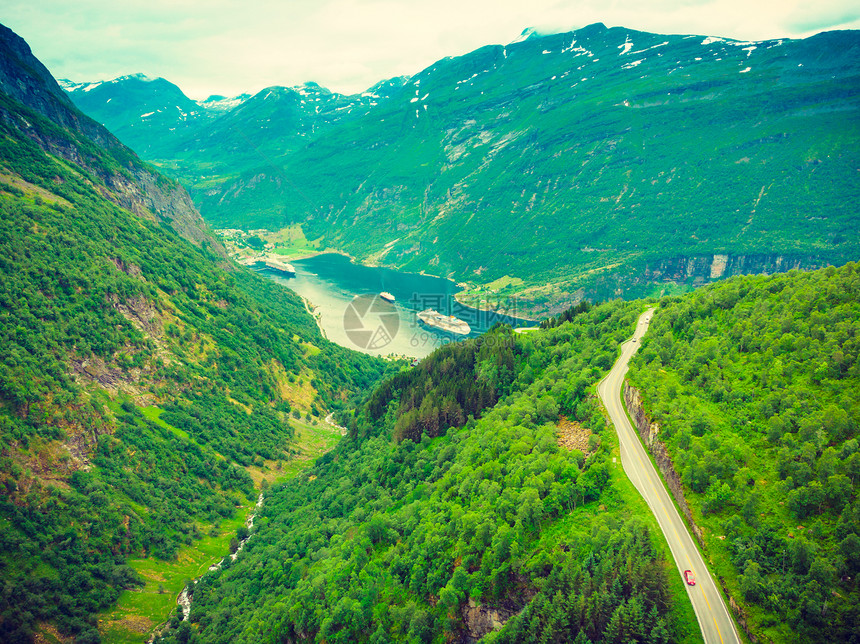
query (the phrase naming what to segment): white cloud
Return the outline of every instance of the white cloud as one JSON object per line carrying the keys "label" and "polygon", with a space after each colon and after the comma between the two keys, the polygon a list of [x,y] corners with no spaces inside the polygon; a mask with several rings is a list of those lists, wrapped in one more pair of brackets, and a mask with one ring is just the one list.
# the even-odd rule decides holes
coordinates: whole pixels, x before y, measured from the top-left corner
{"label": "white cloud", "polygon": [[818,0],[813,4],[797,4],[786,16],[784,23],[786,27],[794,32],[806,35],[827,29],[846,28],[858,28],[860,24],[860,6],[855,3],[846,3],[839,0]]}
{"label": "white cloud", "polygon": [[604,0],[469,0],[288,0],[209,1],[203,6],[196,0],[113,0],[40,0],[11,0],[6,3],[3,21],[31,44],[34,51],[56,76],[80,80],[98,80],[135,72],[168,78],[196,99],[212,93],[235,94],[274,85],[294,85],[311,79],[338,92],[358,92],[386,77],[416,73],[444,56],[463,54],[485,44],[510,42],[526,27],[535,26],[544,31],[566,31],[595,22],[660,33],[688,33],[723,36],[747,40],[804,36],[827,28],[860,27],[855,1],[821,0],[813,5],[799,0],[653,0],[647,4]]}

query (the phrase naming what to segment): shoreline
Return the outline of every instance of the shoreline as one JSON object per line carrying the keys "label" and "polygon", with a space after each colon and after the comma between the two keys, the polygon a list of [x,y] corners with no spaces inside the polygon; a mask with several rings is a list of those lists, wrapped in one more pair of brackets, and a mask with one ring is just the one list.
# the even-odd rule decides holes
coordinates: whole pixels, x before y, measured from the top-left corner
{"label": "shoreline", "polygon": [[461,296],[466,292],[462,289],[453,295],[456,302],[462,307],[483,313],[489,313],[521,320],[527,323],[534,324],[538,322],[537,318],[528,317],[524,314],[519,312],[512,312],[505,308],[495,308],[491,306],[475,306],[467,302]]}
{"label": "shoreline", "polygon": [[325,330],[322,325],[321,313],[317,314],[313,313],[317,307],[307,298],[299,295],[305,307],[305,309],[314,320],[324,339],[330,341]]}
{"label": "shoreline", "polygon": [[[405,271],[388,266],[381,266],[373,262],[363,262],[345,251],[331,248],[289,255],[276,255],[269,253],[261,253],[262,256],[272,255],[284,261],[295,262],[325,255],[338,255],[347,259],[352,266],[393,271],[403,275],[411,275],[441,280],[451,285],[448,295],[457,306],[461,307],[461,317],[478,320],[492,316],[503,318],[495,321],[507,323],[515,327],[534,326],[538,320],[528,315],[528,307],[524,306],[522,311],[506,307],[494,307],[491,303],[481,302],[477,307],[468,302],[471,297],[462,282],[457,282],[451,278],[432,275],[422,270],[417,272]],[[306,309],[312,317],[325,338],[331,340],[326,333],[322,320],[318,316],[314,303],[302,296]],[[245,258],[246,265],[251,265],[264,259],[258,258]],[[480,299],[480,295],[475,295],[475,299]]]}
{"label": "shoreline", "polygon": [[[354,256],[347,252],[339,249],[327,248],[328,249],[311,252],[301,253],[289,256],[277,255],[287,261],[298,261],[328,254],[336,254],[348,258],[353,265],[369,268],[380,268],[390,270],[409,275],[418,275],[451,282],[459,290],[451,294],[456,303],[466,308],[483,313],[490,313],[523,320],[529,322],[537,322],[537,317],[530,317],[528,313],[517,314],[505,308],[500,308],[487,304],[475,306],[467,302],[465,295],[467,291],[462,282],[456,282],[454,278],[429,273],[424,270],[417,271],[407,271],[392,265],[382,264],[373,261],[367,262],[359,260]],[[529,311],[529,307],[524,307],[525,311]]]}
{"label": "shoreline", "polygon": [[488,306],[474,306],[464,301],[464,295],[466,291],[461,282],[456,282],[453,278],[429,274],[423,270],[416,272],[403,270],[398,268],[371,263],[365,263],[358,260],[347,252],[333,249],[329,249],[295,259],[304,259],[330,253],[338,254],[347,257],[354,265],[370,268],[383,268],[405,274],[419,275],[447,281],[452,283],[459,290],[452,293],[452,297],[456,303],[463,307],[479,313],[488,313],[521,320],[529,324],[534,324],[539,321],[535,318],[512,314],[505,309]]}
{"label": "shoreline", "polygon": [[[361,261],[346,251],[329,247],[325,249],[288,254],[284,254],[268,252],[261,252],[260,254],[277,258],[287,262],[308,259],[321,255],[328,254],[337,254],[348,258],[353,264],[369,268],[381,268],[396,271],[401,273],[417,275],[448,281],[459,287],[459,283],[455,282],[454,278],[429,273],[424,270],[414,271],[410,271],[404,270],[393,265],[380,263],[371,261]],[[235,257],[233,259],[239,263],[244,263]],[[254,262],[265,260],[254,259]],[[251,258],[244,258],[247,260],[253,259]]]}
{"label": "shoreline", "polygon": [[260,252],[258,256],[248,257],[230,257],[237,263],[246,266],[250,266],[259,262],[263,262],[268,258],[277,259],[286,262],[298,261],[311,258],[325,254],[338,254],[348,257],[351,261],[355,262],[355,258],[345,252],[333,249],[327,249],[325,250],[311,251],[292,254],[283,254],[268,252]]}
{"label": "shoreline", "polygon": [[321,250],[302,252],[288,255],[276,254],[275,255],[282,258],[286,261],[297,261],[311,258],[325,254],[337,254],[348,257],[351,261],[355,262],[355,258],[343,251],[327,248],[329,249]]}

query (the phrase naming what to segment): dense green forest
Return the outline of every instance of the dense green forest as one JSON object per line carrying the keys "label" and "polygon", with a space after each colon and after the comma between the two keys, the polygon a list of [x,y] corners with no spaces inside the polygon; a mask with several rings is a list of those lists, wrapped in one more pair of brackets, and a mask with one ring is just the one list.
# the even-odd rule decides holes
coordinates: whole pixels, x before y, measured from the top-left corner
{"label": "dense green forest", "polygon": [[[402,372],[385,383],[373,392],[367,408],[369,419],[376,422],[382,419],[393,401],[397,402],[397,419],[393,436],[398,440],[408,438],[418,442],[424,434],[432,438],[444,434],[448,427],[461,427],[469,416],[478,417],[485,408],[492,406],[509,391],[516,374],[517,357],[514,353],[514,342],[510,333],[500,329],[495,333],[475,339],[449,345],[444,350],[435,352],[422,361],[417,369]],[[373,427],[368,423],[365,429]]]}
{"label": "dense green forest", "polygon": [[808,273],[736,278],[685,297],[663,300],[630,370],[630,380],[641,389],[646,410],[660,426],[659,438],[667,445],[697,520],[703,529],[707,551],[734,596],[746,604],[753,632],[774,641],[860,642],[860,519],[858,434],[860,427],[860,265],[852,263]]}
{"label": "dense green forest", "polygon": [[244,270],[225,270],[222,255],[183,240],[164,219],[160,224],[129,212],[104,197],[114,190],[90,170],[43,151],[42,143],[50,138],[83,147],[79,154],[122,176],[121,155],[100,155],[98,146],[0,94],[3,110],[12,117],[0,123],[0,585],[0,641],[30,641],[41,624],[53,623],[61,634],[75,635],[79,643],[99,640],[93,614],[115,603],[120,591],[142,583],[126,558],[147,556],[169,559],[201,534],[201,529],[233,515],[240,500],[256,496],[248,468],[291,458],[291,415],[318,416],[347,404],[350,396],[369,388],[384,374],[384,363],[326,342],[296,295]]}
{"label": "dense green forest", "polygon": [[[349,418],[350,436],[299,479],[270,490],[255,533],[235,563],[205,576],[194,587],[190,622],[180,622],[164,642],[391,641],[442,642],[483,636],[493,629],[475,616],[494,614],[506,624],[487,641],[666,642],[684,640],[691,624],[671,589],[681,583],[668,561],[662,540],[625,504],[610,453],[616,437],[603,418],[592,387],[614,360],[619,342],[630,334],[640,306],[617,302],[594,308],[544,333],[520,335],[501,325],[479,339],[440,348],[431,357],[389,379]],[[582,451],[559,448],[557,433],[561,413],[582,424],[590,435]],[[476,381],[486,388],[485,406],[448,414],[461,389],[472,393]]]}

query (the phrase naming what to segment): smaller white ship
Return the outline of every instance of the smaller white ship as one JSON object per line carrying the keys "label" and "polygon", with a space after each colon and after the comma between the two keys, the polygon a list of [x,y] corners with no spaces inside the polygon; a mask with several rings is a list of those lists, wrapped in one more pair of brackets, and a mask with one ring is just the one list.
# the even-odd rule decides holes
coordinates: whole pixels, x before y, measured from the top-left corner
{"label": "smaller white ship", "polygon": [[394,303],[395,301],[395,296],[389,292],[385,291],[379,293],[379,297],[386,301],[390,303]]}

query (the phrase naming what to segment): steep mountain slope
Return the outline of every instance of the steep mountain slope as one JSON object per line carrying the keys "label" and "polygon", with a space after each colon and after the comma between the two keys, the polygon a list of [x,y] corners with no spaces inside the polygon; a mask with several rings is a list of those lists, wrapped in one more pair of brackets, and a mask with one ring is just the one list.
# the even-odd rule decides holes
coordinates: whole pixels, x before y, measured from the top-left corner
{"label": "steep mountain slope", "polygon": [[146,158],[159,159],[186,183],[200,185],[213,178],[234,175],[245,169],[269,163],[279,163],[283,156],[298,149],[332,125],[365,114],[404,84],[407,79],[399,78],[381,82],[360,95],[348,96],[334,93],[312,82],[293,87],[269,87],[252,96],[244,95],[235,98],[211,97],[205,101],[195,102],[185,96],[178,87],[161,78],[153,80],[139,74],[97,83],[74,83],[63,80],[63,86],[79,108],[108,127],[121,139]]}
{"label": "steep mountain slope", "polygon": [[223,249],[210,235],[183,189],[149,169],[102,127],[76,110],[18,35],[0,27],[0,409],[0,601],[0,639],[5,642],[30,641],[39,629],[77,635],[77,642],[98,641],[93,614],[115,602],[121,589],[136,587],[141,579],[125,562],[130,556],[168,559],[234,513],[239,500],[255,496],[252,475],[290,457],[291,413],[318,416],[373,383],[384,371],[380,362],[327,343],[297,297],[244,270],[225,271]]}
{"label": "steep mountain slope", "polygon": [[[750,43],[702,36],[664,36],[597,24],[571,33],[529,37],[508,46],[488,46],[461,57],[442,60],[367,104],[357,104],[348,117],[315,129],[317,122],[289,120],[286,107],[260,113],[239,108],[229,132],[262,130],[272,139],[246,138],[247,149],[234,162],[217,150],[238,150],[226,131],[210,130],[212,137],[159,161],[189,184],[205,218],[216,225],[278,228],[286,222],[304,222],[307,234],[370,261],[448,275],[480,286],[508,274],[526,281],[514,289],[546,305],[590,296],[634,295],[663,289],[666,282],[687,285],[735,274],[843,263],[858,256],[857,219],[851,204],[857,200],[860,35],[855,32],[827,32],[811,38]],[[207,156],[219,160],[214,170],[204,162]]]}
{"label": "steep mountain slope", "polygon": [[[104,184],[103,195],[114,203],[144,218],[168,224],[182,236],[197,245],[203,245],[225,257],[223,249],[207,230],[186,192],[182,187],[158,174],[140,160],[103,127],[77,110],[47,70],[32,54],[25,42],[4,26],[0,25],[0,118],[4,123],[31,138],[44,150],[79,166],[96,181]],[[37,128],[31,122],[31,112],[48,120]]]}
{"label": "steep mountain slope", "polygon": [[630,380],[640,389],[644,415],[634,414],[652,443],[652,451],[676,470],[675,480],[689,502],[705,547],[730,593],[746,608],[748,629],[759,641],[842,642],[857,639],[860,610],[857,578],[860,571],[860,452],[857,445],[860,434],[860,266],[851,262],[842,268],[767,277],[740,277],[683,298],[663,300],[631,369]]}
{"label": "steep mountain slope", "polygon": [[313,82],[293,88],[271,87],[263,90],[206,127],[177,143],[171,156],[181,159],[181,165],[201,163],[207,176],[233,174],[246,167],[277,165],[281,163],[284,156],[299,149],[323,130],[340,121],[350,119],[354,109],[365,110],[374,97],[370,95],[349,97],[333,93]]}
{"label": "steep mountain slope", "polygon": [[[235,564],[206,576],[193,587],[191,618],[163,640],[168,644],[196,637],[203,642],[325,641],[508,642],[669,642],[684,638],[669,589],[680,577],[666,574],[660,548],[630,511],[649,516],[610,457],[615,442],[589,393],[610,364],[618,341],[627,337],[641,304],[617,301],[592,308],[585,303],[524,336],[500,327],[479,339],[441,348],[416,367],[387,380],[349,421],[351,438],[305,476],[270,491],[257,532]],[[658,427],[650,426],[652,447],[664,440],[671,456],[654,452],[678,468],[704,548],[721,582],[739,603],[745,630],[759,641],[844,642],[856,637],[860,524],[857,504],[858,452],[858,265],[851,263],[842,268],[767,277],[742,277],[661,303],[631,375]],[[580,432],[576,450],[567,454],[558,435],[571,421]],[[483,400],[467,422],[458,404]]]}
{"label": "steep mountain slope", "polygon": [[125,143],[144,156],[151,157],[167,147],[172,140],[185,135],[188,130],[214,118],[215,112],[202,106],[189,98],[175,85],[162,78],[152,79],[142,74],[134,74],[109,81],[78,84],[65,80],[60,81],[61,86],[69,95],[77,107],[100,122]]}

